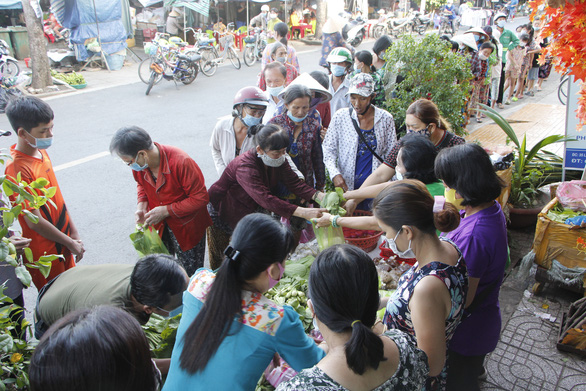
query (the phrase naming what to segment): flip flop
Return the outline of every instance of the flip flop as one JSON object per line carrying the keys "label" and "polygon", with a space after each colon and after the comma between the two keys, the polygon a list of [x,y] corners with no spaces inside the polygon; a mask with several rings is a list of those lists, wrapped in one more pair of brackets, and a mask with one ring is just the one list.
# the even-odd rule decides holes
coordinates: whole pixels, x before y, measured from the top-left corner
{"label": "flip flop", "polygon": [[517,102],[518,100],[518,98],[517,97],[513,97],[511,100],[514,102]]}
{"label": "flip flop", "polygon": [[496,106],[500,109],[504,109],[504,105],[501,103],[500,103]]}

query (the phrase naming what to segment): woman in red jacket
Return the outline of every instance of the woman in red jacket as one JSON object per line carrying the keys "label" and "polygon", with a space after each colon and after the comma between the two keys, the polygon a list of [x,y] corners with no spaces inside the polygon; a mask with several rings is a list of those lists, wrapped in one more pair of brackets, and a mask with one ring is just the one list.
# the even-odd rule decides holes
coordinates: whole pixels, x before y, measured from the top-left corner
{"label": "woman in red jacket", "polygon": [[133,171],[133,176],[137,183],[138,202],[136,214],[136,223],[152,225],[162,233],[162,239],[170,253],[174,255],[190,276],[199,268],[203,267],[205,254],[205,236],[206,228],[211,225],[211,219],[207,211],[208,196],[203,175],[198,165],[183,151],[175,147],[154,143],[146,131],[136,126],[120,128],[115,134],[110,145],[110,153],[116,153]]}

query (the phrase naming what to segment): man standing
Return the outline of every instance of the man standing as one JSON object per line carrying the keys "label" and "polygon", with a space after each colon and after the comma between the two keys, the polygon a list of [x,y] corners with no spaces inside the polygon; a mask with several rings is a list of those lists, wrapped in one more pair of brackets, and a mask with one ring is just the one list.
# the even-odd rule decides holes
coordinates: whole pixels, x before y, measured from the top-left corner
{"label": "man standing", "polygon": [[502,64],[501,77],[499,85],[499,93],[496,101],[498,109],[503,109],[503,99],[505,79],[505,68],[507,55],[507,51],[511,50],[519,45],[519,39],[512,31],[505,29],[506,15],[503,13],[497,13],[495,17],[495,27],[493,30],[493,36],[498,39],[502,47],[502,54],[501,58]]}

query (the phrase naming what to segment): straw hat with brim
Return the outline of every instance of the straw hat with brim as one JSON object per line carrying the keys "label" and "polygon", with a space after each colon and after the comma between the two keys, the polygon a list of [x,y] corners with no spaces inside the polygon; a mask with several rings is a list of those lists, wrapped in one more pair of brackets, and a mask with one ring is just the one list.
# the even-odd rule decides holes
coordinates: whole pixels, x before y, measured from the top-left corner
{"label": "straw hat with brim", "polygon": [[172,10],[169,14],[169,16],[174,17],[180,17],[181,15],[180,13],[175,10]]}
{"label": "straw hat with brim", "polygon": [[463,35],[458,35],[453,37],[452,40],[460,44],[460,46],[464,45],[470,47],[472,50],[477,51],[478,47],[476,42],[472,34],[461,34]]}
{"label": "straw hat with brim", "polygon": [[316,97],[321,97],[320,103],[324,103],[330,101],[332,97],[331,93],[326,89],[309,74],[305,72],[301,74],[295,79],[278,95],[279,99],[283,99],[285,94],[288,90],[290,86],[297,85],[302,85],[308,87],[312,93],[314,93]]}
{"label": "straw hat with brim", "polygon": [[331,18],[327,20],[322,29],[322,33],[330,34],[341,31],[344,25],[344,23],[340,17],[331,17]]}
{"label": "straw hat with brim", "polygon": [[374,92],[374,79],[370,74],[366,73],[359,73],[350,80],[350,84],[348,92],[347,91],[346,96],[353,94],[357,94],[362,96],[367,97],[371,96]]}
{"label": "straw hat with brim", "polygon": [[466,31],[464,34],[471,34],[475,33],[483,35],[487,38],[489,38],[489,36],[483,29],[478,27],[474,27]]}

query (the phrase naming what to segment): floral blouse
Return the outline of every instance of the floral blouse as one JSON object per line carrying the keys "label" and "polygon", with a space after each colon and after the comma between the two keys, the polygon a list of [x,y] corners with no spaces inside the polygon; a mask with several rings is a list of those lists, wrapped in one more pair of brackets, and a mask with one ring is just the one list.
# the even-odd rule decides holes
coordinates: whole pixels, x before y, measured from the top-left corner
{"label": "floral blouse", "polygon": [[[339,47],[344,47],[349,48],[342,36],[341,32],[335,32],[333,33],[322,33],[322,54],[319,63],[320,66],[327,67],[328,64],[326,60],[329,54],[334,48]],[[353,47],[351,51],[354,55],[354,51]]]}
{"label": "floral blouse", "polygon": [[289,118],[286,112],[272,118],[269,122],[271,124],[276,124],[288,132],[290,140],[290,145],[288,148],[288,152],[298,169],[305,176],[305,181],[308,185],[317,189],[323,189],[325,182],[325,168],[320,136],[321,126],[320,122],[313,118],[307,117],[302,123],[302,130],[296,139],[293,138],[295,123]]}
{"label": "floral blouse", "polygon": [[[389,379],[379,386],[374,389],[374,391],[419,391],[424,386],[429,369],[427,362],[427,357],[424,352],[417,348],[415,342],[410,336],[399,330],[390,330],[383,335],[393,340],[397,347],[400,355],[398,368],[394,374]],[[313,390],[320,391],[346,391],[347,389],[335,381],[319,368],[315,366],[304,370],[287,382],[279,385],[277,391]]]}

